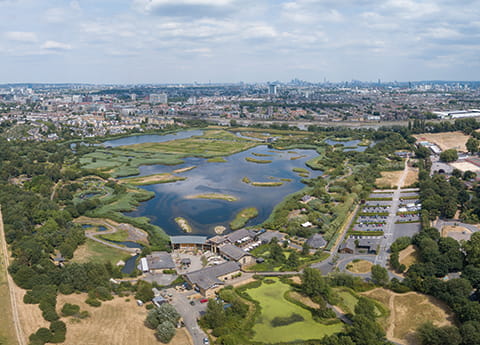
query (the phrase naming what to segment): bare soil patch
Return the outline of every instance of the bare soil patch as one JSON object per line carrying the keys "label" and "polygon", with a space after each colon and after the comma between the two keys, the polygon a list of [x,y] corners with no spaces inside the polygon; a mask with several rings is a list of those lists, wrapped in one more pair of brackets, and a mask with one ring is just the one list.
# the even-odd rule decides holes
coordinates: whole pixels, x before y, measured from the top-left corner
{"label": "bare soil patch", "polygon": [[449,237],[453,238],[457,240],[469,240],[472,234],[472,231],[464,227],[458,226],[445,226],[442,228],[441,235],[443,237]]}
{"label": "bare soil patch", "polygon": [[415,263],[418,262],[418,254],[415,247],[412,245],[410,245],[399,253],[399,260],[400,264],[403,264],[408,268]]}
{"label": "bare soil patch", "polygon": [[411,292],[403,294],[398,294],[388,290],[379,288],[361,294],[379,301],[389,307],[391,313],[385,325],[388,339],[401,344],[410,345],[418,345],[417,340],[414,334],[419,325],[429,321],[438,326],[444,326],[453,324],[453,314],[447,306],[442,302],[430,296],[420,294],[415,292]]}
{"label": "bare soil patch", "polygon": [[451,149],[455,149],[463,152],[467,152],[465,144],[470,137],[459,131],[454,132],[434,133],[425,133],[421,134],[413,135],[417,140],[422,141],[427,141],[435,144],[443,150]]}
{"label": "bare soil patch", "polygon": [[347,270],[353,273],[358,273],[363,274],[368,273],[370,272],[373,265],[371,262],[364,260],[358,260],[360,261],[352,262],[354,261],[351,262],[346,266]]}
{"label": "bare soil patch", "polygon": [[15,298],[17,302],[17,308],[20,322],[25,338],[28,339],[29,335],[37,331],[39,327],[44,327],[48,328],[51,324],[43,318],[42,313],[37,304],[23,304],[23,298],[27,291],[22,289],[17,286],[14,287],[15,294]]}
{"label": "bare soil patch", "polygon": [[476,172],[480,170],[480,167],[476,165],[466,161],[460,161],[458,162],[450,163],[451,166],[461,171],[461,172],[470,171]]}
{"label": "bare soil patch", "polygon": [[[70,295],[59,295],[58,300],[57,307],[59,311],[65,302],[79,305],[82,310],[86,310],[90,313],[90,317],[82,320],[73,319],[72,317],[62,318],[67,325],[67,336],[65,344],[74,345],[94,345],[98,344],[113,345],[158,345],[159,343],[156,339],[153,331],[144,326],[144,321],[147,314],[145,307],[137,307],[134,297],[124,298],[116,298],[110,301],[102,302],[102,306],[98,308],[91,307],[84,302],[87,297],[87,294],[74,294]],[[192,344],[190,338],[183,329],[177,329],[177,334],[170,344],[176,345],[185,344],[187,345]]]}

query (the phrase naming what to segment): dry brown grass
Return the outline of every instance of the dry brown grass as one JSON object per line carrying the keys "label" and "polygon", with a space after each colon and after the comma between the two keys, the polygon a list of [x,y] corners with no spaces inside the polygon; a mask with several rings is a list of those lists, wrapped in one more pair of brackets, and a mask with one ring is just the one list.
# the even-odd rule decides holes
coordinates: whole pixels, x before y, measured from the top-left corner
{"label": "dry brown grass", "polygon": [[465,144],[470,137],[459,131],[454,132],[436,133],[425,133],[421,134],[413,135],[418,141],[426,141],[434,143],[438,146],[443,150],[451,149],[455,149],[463,152],[467,152]]}
{"label": "dry brown grass", "polygon": [[[147,314],[145,307],[138,307],[134,298],[127,299],[118,297],[110,301],[102,302],[102,306],[98,308],[91,307],[84,302],[87,297],[87,294],[75,294],[71,295],[59,295],[56,309],[60,310],[64,303],[70,303],[79,305],[82,310],[86,310],[90,313],[90,317],[82,320],[78,320],[71,317],[61,319],[67,324],[67,335],[65,344],[72,345],[95,345],[99,344],[112,345],[157,345],[159,344],[154,335],[154,330],[147,329],[143,324]],[[170,344],[177,345],[189,345],[191,342],[189,337],[184,330],[177,330],[177,334]]]}
{"label": "dry brown grass", "polygon": [[402,186],[400,187],[407,187],[412,185],[416,182],[418,181],[418,172],[419,172],[417,168],[409,167],[408,170],[407,175]]}
{"label": "dry brown grass", "polygon": [[23,298],[27,291],[15,286],[15,297],[17,301],[17,308],[19,315],[20,322],[25,338],[28,339],[29,335],[37,331],[39,327],[44,327],[49,328],[50,323],[43,318],[42,313],[38,305],[30,304],[23,304]]}
{"label": "dry brown grass", "polygon": [[408,268],[415,263],[418,262],[419,256],[418,258],[418,253],[413,245],[410,245],[399,253],[399,260],[400,264],[403,264]]}
{"label": "dry brown grass", "polygon": [[398,184],[399,180],[403,173],[403,169],[398,171],[389,171],[381,172],[381,177],[376,179],[375,183],[378,188],[389,188],[396,187]]}
{"label": "dry brown grass", "polygon": [[358,261],[349,263],[347,266],[347,270],[353,273],[358,273],[362,274],[370,272],[373,265],[371,262],[364,260],[360,260]]}
{"label": "dry brown grass", "polygon": [[299,293],[295,291],[290,291],[289,294],[290,297],[296,300],[309,307],[316,309],[320,308],[320,305],[311,300],[310,298]]}
{"label": "dry brown grass", "polygon": [[379,301],[389,307],[391,313],[386,324],[386,330],[388,339],[401,344],[412,345],[417,345],[417,340],[414,334],[419,325],[429,321],[438,326],[453,325],[453,315],[448,307],[440,301],[432,297],[413,292],[402,294],[398,294],[391,291],[379,288],[370,291],[363,294]]}
{"label": "dry brown grass", "polygon": [[458,162],[450,163],[451,166],[463,172],[467,171],[471,171],[476,172],[480,170],[480,168],[476,165],[469,162],[463,161]]}

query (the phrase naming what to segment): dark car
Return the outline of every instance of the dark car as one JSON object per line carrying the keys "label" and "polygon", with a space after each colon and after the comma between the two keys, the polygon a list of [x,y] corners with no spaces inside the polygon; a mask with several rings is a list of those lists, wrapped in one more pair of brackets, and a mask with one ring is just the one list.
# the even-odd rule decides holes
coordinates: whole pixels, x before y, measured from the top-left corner
{"label": "dark car", "polygon": [[189,305],[193,305],[191,306],[195,305],[195,301],[191,300],[189,303],[191,304]]}

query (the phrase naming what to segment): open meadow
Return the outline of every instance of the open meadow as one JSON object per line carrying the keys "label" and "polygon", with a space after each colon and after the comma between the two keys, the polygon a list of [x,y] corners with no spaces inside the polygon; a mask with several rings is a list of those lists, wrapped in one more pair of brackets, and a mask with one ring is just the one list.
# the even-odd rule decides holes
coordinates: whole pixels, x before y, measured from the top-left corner
{"label": "open meadow", "polygon": [[424,295],[414,292],[410,292],[403,294],[399,294],[382,288],[378,288],[361,294],[367,296],[380,302],[387,306],[390,310],[390,314],[386,321],[382,323],[386,331],[388,339],[400,344],[411,345],[418,345],[414,332],[422,323],[431,322],[435,325],[440,326],[450,325],[454,322],[452,313],[444,303],[430,296]]}
{"label": "open meadow", "polygon": [[[245,290],[255,300],[259,302],[261,309],[261,313],[253,329],[256,333],[252,340],[268,343],[272,343],[307,340],[312,339],[320,339],[324,336],[340,332],[343,330],[343,324],[339,322],[331,325],[324,325],[313,320],[311,312],[299,306],[288,301],[284,298],[284,294],[291,289],[290,286],[281,282],[277,279],[273,279],[273,284],[262,283],[261,287]],[[276,318],[288,318],[295,314],[299,315],[304,320],[291,323],[287,325],[274,327],[271,322]]]}
{"label": "open meadow", "polygon": [[[139,307],[133,297],[122,298],[117,297],[110,301],[103,302],[99,308],[92,307],[85,303],[87,296],[86,294],[74,294],[70,295],[59,295],[57,306],[58,312],[65,303],[78,304],[81,310],[85,310],[90,313],[90,317],[83,319],[77,319],[73,317],[62,317],[62,319],[67,325],[66,345],[95,345],[99,344],[110,345],[156,345],[160,344],[154,335],[154,331],[144,326],[144,321],[147,314],[145,307]],[[175,345],[187,345],[191,344],[190,338],[185,333],[185,329],[177,329],[177,334],[170,344]]]}
{"label": "open meadow", "polygon": [[443,150],[451,149],[455,149],[459,151],[466,152],[466,148],[465,144],[470,137],[459,131],[454,132],[434,133],[425,133],[413,135],[418,141],[427,141],[435,144]]}

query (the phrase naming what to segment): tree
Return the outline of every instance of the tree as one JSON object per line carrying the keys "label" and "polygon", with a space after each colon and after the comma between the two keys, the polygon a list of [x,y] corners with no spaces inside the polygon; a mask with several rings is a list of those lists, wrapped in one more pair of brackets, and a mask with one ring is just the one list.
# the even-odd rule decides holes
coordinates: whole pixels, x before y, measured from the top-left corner
{"label": "tree", "polygon": [[206,322],[208,327],[212,329],[223,326],[226,317],[225,315],[225,311],[223,307],[223,302],[211,299],[208,303],[206,312],[204,318],[205,322]]}
{"label": "tree", "polygon": [[431,322],[421,325],[417,331],[417,333],[421,341],[422,345],[442,345],[446,344],[453,345],[459,345],[462,340],[459,332],[457,328],[453,326],[437,327],[430,323]]}
{"label": "tree", "polygon": [[360,297],[355,307],[354,312],[355,310],[355,315],[363,315],[368,318],[373,319],[375,319],[375,304],[369,299],[364,297]]}
{"label": "tree", "polygon": [[371,270],[372,274],[371,275],[374,282],[379,285],[384,286],[389,282],[389,279],[387,270],[383,267],[379,265],[373,265]]}
{"label": "tree", "polygon": [[299,264],[299,260],[298,255],[296,251],[292,251],[286,262],[286,266],[291,269],[295,269],[297,268]]}
{"label": "tree", "polygon": [[150,310],[145,321],[146,326],[152,329],[156,329],[159,325],[167,321],[175,325],[177,324],[180,318],[179,314],[173,306],[166,303],[157,308]]}
{"label": "tree", "polygon": [[469,241],[466,241],[463,246],[463,248],[467,254],[466,257],[467,262],[471,264],[476,266],[480,265],[480,232],[476,232],[474,233],[473,233]]}
{"label": "tree", "polygon": [[305,268],[302,277],[302,288],[303,292],[309,296],[329,295],[329,287],[326,282],[324,278],[321,274],[320,271],[312,268]]}
{"label": "tree", "polygon": [[153,299],[154,295],[152,291],[152,285],[146,281],[140,280],[137,285],[137,291],[135,295],[135,298],[144,302],[151,301],[149,300]]}
{"label": "tree", "polygon": [[158,340],[162,342],[163,343],[169,343],[170,341],[174,336],[176,331],[175,327],[172,323],[168,321],[165,321],[159,325],[156,330],[155,334]]}
{"label": "tree", "polygon": [[480,141],[472,137],[467,140],[466,145],[467,151],[473,154],[477,152],[478,152],[480,143]]}
{"label": "tree", "polygon": [[352,339],[354,344],[359,345],[385,345],[385,333],[379,324],[378,324],[373,320],[363,315],[357,315],[353,317],[353,324],[351,328],[349,334]]}
{"label": "tree", "polygon": [[457,160],[458,158],[458,154],[456,150],[454,149],[450,149],[443,151],[440,155],[440,160],[444,162],[453,162]]}

